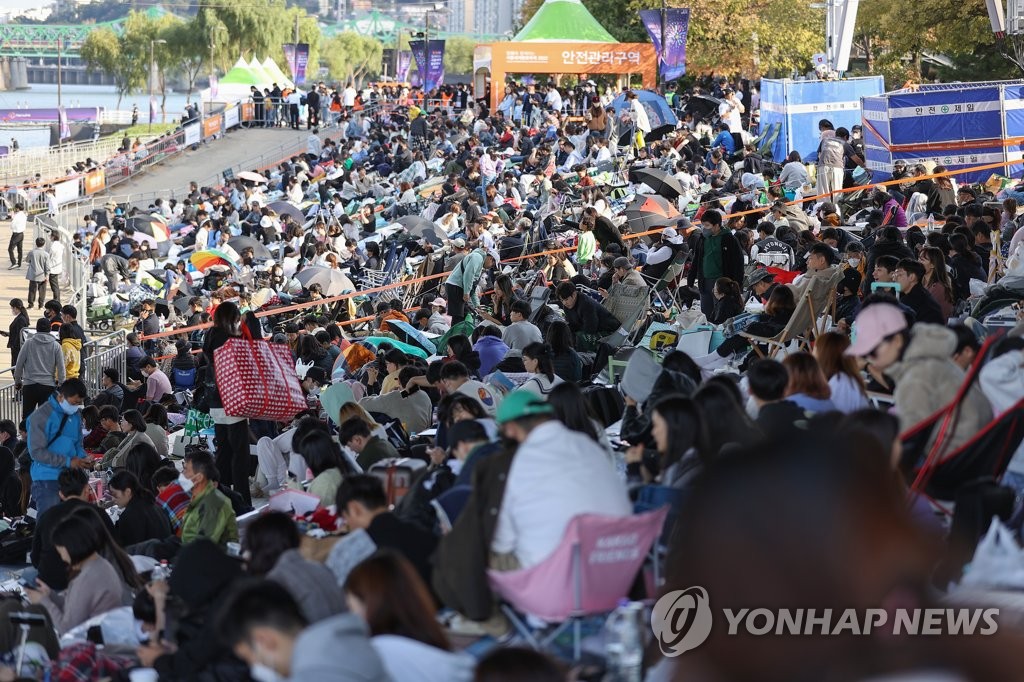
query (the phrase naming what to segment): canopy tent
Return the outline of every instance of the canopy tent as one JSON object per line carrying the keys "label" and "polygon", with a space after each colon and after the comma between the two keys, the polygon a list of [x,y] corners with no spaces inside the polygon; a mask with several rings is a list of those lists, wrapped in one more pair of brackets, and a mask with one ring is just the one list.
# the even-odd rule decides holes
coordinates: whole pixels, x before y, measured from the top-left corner
{"label": "canopy tent", "polygon": [[615,43],[615,39],[592,15],[580,0],[546,0],[530,20],[511,41],[516,42],[570,42]]}
{"label": "canopy tent", "polygon": [[265,87],[269,88],[275,79],[265,70],[260,62],[254,56],[248,66],[251,72],[258,78],[262,79],[261,89]]}
{"label": "canopy tent", "polygon": [[476,98],[483,97],[488,74],[492,83],[490,99],[491,108],[495,111],[504,92],[504,84],[509,74],[641,74],[644,88],[654,90],[657,79],[657,59],[654,47],[651,43],[617,43],[614,38],[590,13],[580,0],[546,0],[512,41],[478,45],[474,52],[474,85]]}
{"label": "canopy tent", "polygon": [[285,74],[281,70],[273,59],[269,56],[263,61],[262,66],[265,72],[272,77],[272,81],[275,82],[282,87],[286,86],[293,88],[294,84],[290,78]]}
{"label": "canopy tent", "polygon": [[231,102],[246,98],[250,95],[252,86],[262,89],[271,87],[273,80],[262,68],[258,71],[254,70],[241,56],[233,67],[225,75],[219,79],[216,89],[208,88],[200,93],[202,100],[224,102]]}
{"label": "canopy tent", "polygon": [[265,83],[265,76],[255,72],[245,60],[240,57],[233,67],[224,76],[219,79],[220,85],[245,85],[247,90],[249,86],[262,87]]}

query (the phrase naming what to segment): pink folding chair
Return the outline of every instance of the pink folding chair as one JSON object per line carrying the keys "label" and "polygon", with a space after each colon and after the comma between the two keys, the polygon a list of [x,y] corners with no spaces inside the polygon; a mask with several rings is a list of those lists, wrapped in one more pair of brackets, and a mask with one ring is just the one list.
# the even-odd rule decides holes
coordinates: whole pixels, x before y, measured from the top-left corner
{"label": "pink folding chair", "polygon": [[[574,661],[580,658],[581,618],[611,612],[628,593],[652,546],[661,532],[670,507],[666,506],[650,512],[626,517],[611,517],[594,514],[578,515],[571,520],[560,544],[548,558],[532,568],[506,572],[487,571],[492,590],[503,600],[502,609],[520,635],[536,650],[544,649],[569,626],[573,626],[573,647]],[[558,626],[545,636],[538,638],[520,615],[524,614]]]}

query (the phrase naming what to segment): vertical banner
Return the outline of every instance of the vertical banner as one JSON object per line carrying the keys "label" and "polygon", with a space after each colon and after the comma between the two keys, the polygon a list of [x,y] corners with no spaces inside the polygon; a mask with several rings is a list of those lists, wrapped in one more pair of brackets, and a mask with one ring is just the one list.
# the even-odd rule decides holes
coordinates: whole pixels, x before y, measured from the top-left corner
{"label": "vertical banner", "polygon": [[684,75],[686,71],[686,46],[688,34],[690,10],[686,8],[669,8],[664,11],[664,29],[665,45],[663,50],[662,41],[662,10],[640,10],[640,18],[652,41],[658,54],[663,78],[667,81],[675,80]]}
{"label": "vertical banner", "polygon": [[71,133],[67,114],[64,107],[60,107],[58,112],[59,130],[59,136],[60,142],[71,137]]}
{"label": "vertical banner", "polygon": [[150,97],[149,106],[149,123],[151,124],[155,122],[157,113],[156,108],[156,102],[155,97]]}
{"label": "vertical banner", "polygon": [[424,90],[428,92],[435,90],[444,80],[444,62],[445,40],[431,40],[426,42],[422,40],[410,41],[411,52],[417,63],[417,68]]}
{"label": "vertical banner", "polygon": [[297,85],[305,82],[309,56],[309,44],[305,43],[285,43],[283,47],[285,58],[290,67],[293,82]]}
{"label": "vertical banner", "polygon": [[410,68],[412,60],[412,52],[404,50],[398,53],[397,62],[397,66],[395,76],[396,81],[401,82],[408,82]]}
{"label": "vertical banner", "polygon": [[211,100],[218,96],[219,88],[219,77],[215,74],[211,74],[209,78],[209,84],[210,88]]}

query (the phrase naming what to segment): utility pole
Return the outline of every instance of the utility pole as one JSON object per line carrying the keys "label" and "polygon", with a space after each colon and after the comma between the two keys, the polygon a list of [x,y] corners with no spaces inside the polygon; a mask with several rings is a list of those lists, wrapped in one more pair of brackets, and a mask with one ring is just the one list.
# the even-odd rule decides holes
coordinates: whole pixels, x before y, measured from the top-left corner
{"label": "utility pole", "polygon": [[292,74],[295,87],[298,88],[297,64],[298,62],[299,30],[299,14],[296,12],[294,27],[294,45],[292,53]]}
{"label": "utility pole", "polygon": [[424,60],[423,71],[421,80],[424,93],[425,98],[428,92],[427,84],[427,80],[430,70],[430,52],[429,48],[430,14],[430,9],[428,8],[425,13],[425,26],[423,52]]}
{"label": "utility pole", "polygon": [[58,109],[62,106],[62,38],[59,34],[56,39],[57,55],[57,66],[56,79],[57,89]]}

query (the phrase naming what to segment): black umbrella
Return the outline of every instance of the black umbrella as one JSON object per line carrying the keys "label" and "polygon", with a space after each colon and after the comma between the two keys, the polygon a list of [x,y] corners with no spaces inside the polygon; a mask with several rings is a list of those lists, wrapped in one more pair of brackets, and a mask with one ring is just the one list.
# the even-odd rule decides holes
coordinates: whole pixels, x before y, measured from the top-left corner
{"label": "black umbrella", "polygon": [[654,168],[641,168],[634,171],[639,181],[647,185],[656,193],[664,197],[675,198],[683,194],[684,190],[678,179],[675,178],[662,170]]}
{"label": "black umbrella", "polygon": [[395,222],[405,227],[411,234],[414,228],[424,228],[433,226],[432,222],[420,216],[412,215],[408,215],[398,218]]}
{"label": "black umbrella", "polygon": [[638,212],[627,212],[622,213],[627,219],[631,231],[638,232],[645,232],[660,227],[674,226],[678,220],[674,218],[667,218],[655,214]]}
{"label": "black umbrella", "polygon": [[684,107],[684,112],[692,114],[695,121],[703,121],[710,122],[717,116],[722,100],[711,96],[701,95],[696,95],[689,98]]}
{"label": "black umbrella", "polygon": [[126,229],[131,229],[154,237],[153,232],[152,223],[156,221],[157,219],[149,215],[136,215],[127,219],[125,225]]}
{"label": "black umbrella", "polygon": [[245,249],[249,248],[253,249],[253,257],[262,260],[268,260],[273,257],[269,249],[260,240],[247,236],[237,236],[229,239],[229,244],[237,253],[241,254]]}
{"label": "black umbrella", "polygon": [[301,224],[305,222],[305,217],[301,210],[293,205],[285,201],[276,201],[268,204],[267,207],[279,215],[290,215],[297,223]]}

